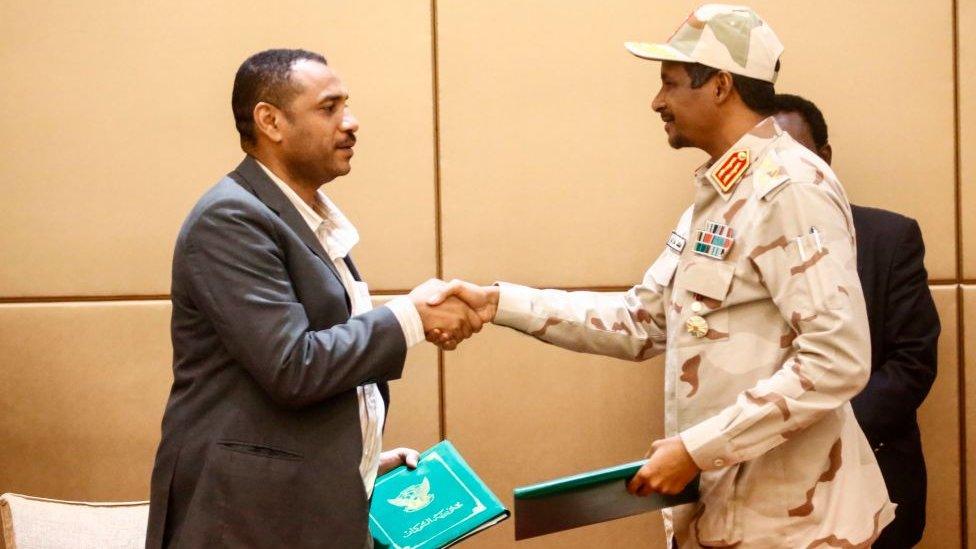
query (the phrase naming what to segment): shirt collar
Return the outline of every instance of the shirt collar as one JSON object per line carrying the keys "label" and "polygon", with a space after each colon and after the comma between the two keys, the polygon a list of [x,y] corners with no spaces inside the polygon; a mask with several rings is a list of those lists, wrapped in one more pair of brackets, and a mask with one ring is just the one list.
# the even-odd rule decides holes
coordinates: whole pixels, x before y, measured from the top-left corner
{"label": "shirt collar", "polygon": [[320,190],[316,191],[316,204],[314,208],[308,204],[288,185],[262,163],[256,162],[285,195],[321,242],[326,251],[333,260],[346,257],[359,240],[359,234],[356,228],[329,198]]}
{"label": "shirt collar", "polygon": [[709,161],[699,167],[695,172],[696,179],[703,185],[710,184],[727,201],[732,195],[739,182],[762,157],[771,143],[777,139],[783,132],[771,115],[760,122],[745,134],[720,157],[715,162]]}

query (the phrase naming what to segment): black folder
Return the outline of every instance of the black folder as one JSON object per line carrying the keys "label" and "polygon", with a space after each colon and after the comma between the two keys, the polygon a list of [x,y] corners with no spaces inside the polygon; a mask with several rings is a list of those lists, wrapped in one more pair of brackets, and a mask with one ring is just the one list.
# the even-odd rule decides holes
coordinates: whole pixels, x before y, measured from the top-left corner
{"label": "black folder", "polygon": [[514,489],[516,540],[524,539],[693,502],[698,500],[698,477],[689,483],[681,493],[674,495],[653,494],[645,497],[631,495],[626,490],[626,484],[647,461],[643,460],[557,479]]}

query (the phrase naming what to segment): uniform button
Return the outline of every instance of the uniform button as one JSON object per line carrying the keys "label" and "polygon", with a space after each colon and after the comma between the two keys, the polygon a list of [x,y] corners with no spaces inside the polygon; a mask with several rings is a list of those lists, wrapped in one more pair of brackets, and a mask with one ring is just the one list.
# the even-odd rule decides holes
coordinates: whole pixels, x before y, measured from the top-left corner
{"label": "uniform button", "polygon": [[713,463],[714,466],[719,468],[724,466],[725,465],[725,461],[723,459],[719,458],[714,460]]}
{"label": "uniform button", "polygon": [[701,311],[703,307],[703,306],[702,302],[698,301],[694,301],[691,306],[691,310],[696,313],[702,312]]}

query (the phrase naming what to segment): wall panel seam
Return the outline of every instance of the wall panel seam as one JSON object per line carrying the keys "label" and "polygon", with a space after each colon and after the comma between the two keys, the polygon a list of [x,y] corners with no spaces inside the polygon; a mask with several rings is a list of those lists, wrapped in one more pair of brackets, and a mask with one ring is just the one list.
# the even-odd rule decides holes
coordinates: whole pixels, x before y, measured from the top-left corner
{"label": "wall panel seam", "polygon": [[[0,304],[61,303],[84,302],[142,301],[167,301],[171,300],[171,294],[115,294],[111,295],[50,295],[15,297],[11,296],[0,297]],[[609,285],[579,286],[537,285],[534,287],[571,291],[614,292],[624,292],[630,290],[633,286],[617,286]],[[927,282],[930,287],[945,286],[976,285],[976,279],[964,279],[960,280],[948,279],[932,279]],[[407,288],[400,289],[370,289],[371,296],[400,296],[409,294],[413,289]]]}
{"label": "wall panel seam", "polygon": [[[953,95],[953,114],[955,219],[956,279],[963,282],[965,275],[963,268],[962,193],[961,176],[961,138],[959,27],[959,0],[952,0],[950,4],[951,12]],[[961,548],[968,548],[968,518],[967,483],[968,473],[967,469],[966,380],[965,329],[964,299],[962,286],[958,285],[956,290],[957,304],[957,377],[960,413],[958,427],[959,433],[960,481],[959,485],[961,506],[960,510]]]}
{"label": "wall panel seam", "polygon": [[968,546],[968,489],[967,451],[966,396],[966,366],[967,362],[965,350],[966,332],[965,317],[965,303],[963,287],[959,285],[956,290],[957,354],[957,373],[959,412],[958,428],[959,432],[960,484],[960,507],[961,548],[966,549]]}
{"label": "wall panel seam", "polygon": [[[443,239],[442,216],[441,179],[441,162],[440,129],[438,43],[437,12],[437,0],[430,0],[431,64],[431,82],[432,86],[433,118],[434,173],[435,257],[436,266],[435,270],[437,278],[443,278]],[[439,435],[441,440],[445,439],[447,434],[446,425],[445,399],[446,395],[445,378],[444,352],[438,348],[437,360],[438,376],[438,417]]]}
{"label": "wall panel seam", "polygon": [[64,295],[40,296],[18,297],[0,297],[0,304],[34,304],[57,303],[98,302],[141,301],[170,301],[170,294],[139,294],[123,295],[119,295]]}

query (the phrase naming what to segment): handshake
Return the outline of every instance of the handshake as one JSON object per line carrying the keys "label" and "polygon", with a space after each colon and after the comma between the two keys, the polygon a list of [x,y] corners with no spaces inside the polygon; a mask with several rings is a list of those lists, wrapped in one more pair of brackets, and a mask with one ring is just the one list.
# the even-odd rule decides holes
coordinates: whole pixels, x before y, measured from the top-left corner
{"label": "handshake", "polygon": [[445,350],[453,350],[465,339],[480,331],[484,323],[492,321],[495,316],[499,297],[499,288],[495,286],[481,286],[455,279],[449,282],[436,279],[431,279],[412,290],[408,296],[416,307],[422,321],[426,340]]}

